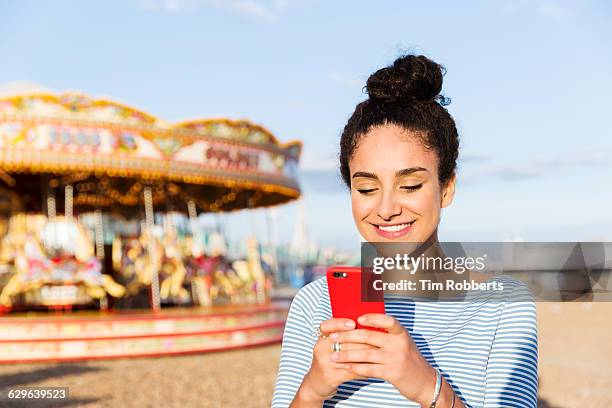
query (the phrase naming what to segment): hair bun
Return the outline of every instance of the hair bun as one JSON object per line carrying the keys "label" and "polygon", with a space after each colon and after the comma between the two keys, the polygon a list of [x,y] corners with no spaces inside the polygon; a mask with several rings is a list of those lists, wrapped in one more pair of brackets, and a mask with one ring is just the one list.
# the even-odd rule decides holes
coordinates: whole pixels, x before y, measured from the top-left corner
{"label": "hair bun", "polygon": [[442,66],[424,56],[407,55],[397,58],[393,64],[377,71],[368,78],[366,88],[370,100],[380,103],[412,103],[416,101],[423,102],[432,102],[437,101],[444,105],[448,104],[448,99],[440,95],[445,70]]}

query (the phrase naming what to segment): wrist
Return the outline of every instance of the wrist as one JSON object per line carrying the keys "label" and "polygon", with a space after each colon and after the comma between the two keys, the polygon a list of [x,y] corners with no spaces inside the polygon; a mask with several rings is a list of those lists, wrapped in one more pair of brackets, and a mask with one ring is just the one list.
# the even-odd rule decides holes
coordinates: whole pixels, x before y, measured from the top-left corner
{"label": "wrist", "polygon": [[316,391],[311,385],[310,379],[307,373],[296,395],[296,399],[302,403],[314,406],[321,406],[326,398],[327,397],[319,395]]}
{"label": "wrist", "polygon": [[[421,391],[420,393],[414,401],[419,404],[423,408],[429,408],[432,402],[436,386],[437,376],[437,372],[432,366],[428,366],[426,370],[424,370],[423,375],[423,379],[419,388]],[[437,404],[438,408],[442,405]]]}
{"label": "wrist", "polygon": [[404,378],[401,382],[393,383],[402,395],[424,408],[429,408],[431,404],[434,393],[436,382],[436,378],[437,374],[436,370],[423,359],[419,369],[415,369],[410,377],[411,378]]}
{"label": "wrist", "polygon": [[[432,374],[428,383],[422,388],[423,390],[420,397],[416,402],[420,404],[422,408],[429,408],[432,404],[436,386],[437,376],[436,370],[432,367]],[[453,399],[454,391],[450,385],[445,379],[444,376],[441,376],[440,392],[436,402],[436,408],[446,408],[451,406]]]}
{"label": "wrist", "polygon": [[[442,376],[442,381],[440,393],[436,406],[436,408],[444,408],[451,407],[452,405],[454,395],[454,391],[450,384]],[[457,404],[456,400],[454,404]]]}
{"label": "wrist", "polygon": [[312,391],[302,388],[300,388],[297,393],[292,406],[305,408],[308,407],[321,407],[324,400],[317,397]]}

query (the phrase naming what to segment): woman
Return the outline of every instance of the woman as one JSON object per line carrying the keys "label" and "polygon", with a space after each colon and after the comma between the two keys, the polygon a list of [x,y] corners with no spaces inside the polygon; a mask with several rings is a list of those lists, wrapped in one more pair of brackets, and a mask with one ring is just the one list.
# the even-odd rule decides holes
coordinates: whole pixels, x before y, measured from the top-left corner
{"label": "woman", "polygon": [[[272,403],[272,407],[455,407],[537,407],[537,335],[535,307],[531,294],[525,285],[511,278],[497,277],[505,283],[504,302],[415,302],[408,297],[385,294],[385,314],[367,314],[358,319],[360,323],[387,330],[383,332],[355,328],[355,322],[348,319],[332,318],[326,279],[320,279],[300,289],[291,305],[284,334],[279,371]],[[358,104],[344,129],[340,144],[340,170],[344,181],[350,189],[354,221],[362,237],[369,242],[436,242],[441,209],[451,204],[455,191],[455,173],[459,142],[454,120],[444,107],[448,100],[439,95],[442,87],[443,67],[423,56],[408,55],[398,58],[393,64],[374,73],[367,81],[368,99]]]}

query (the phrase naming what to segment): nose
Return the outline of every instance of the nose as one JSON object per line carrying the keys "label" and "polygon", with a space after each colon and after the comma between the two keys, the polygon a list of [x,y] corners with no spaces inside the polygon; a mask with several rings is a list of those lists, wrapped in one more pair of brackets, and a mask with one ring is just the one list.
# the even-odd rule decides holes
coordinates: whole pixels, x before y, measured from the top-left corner
{"label": "nose", "polygon": [[380,218],[387,222],[389,222],[393,218],[401,214],[402,209],[398,201],[394,197],[393,192],[387,192],[382,194],[377,213]]}

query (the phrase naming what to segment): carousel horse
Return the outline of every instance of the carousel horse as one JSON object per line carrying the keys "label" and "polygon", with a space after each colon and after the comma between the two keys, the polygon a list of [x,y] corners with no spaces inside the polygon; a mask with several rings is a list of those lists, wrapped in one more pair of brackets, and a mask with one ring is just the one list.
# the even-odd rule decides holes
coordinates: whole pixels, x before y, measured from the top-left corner
{"label": "carousel horse", "polygon": [[[128,238],[126,244],[122,246],[122,240],[116,237],[113,243],[113,262],[114,268],[120,272],[125,283],[127,290],[130,295],[135,295],[143,288],[150,287],[154,270],[159,271],[161,266],[162,249],[158,242],[153,237],[153,242],[149,243],[149,236],[144,230],[138,237]],[[149,252],[151,246],[154,252],[153,257]]]}
{"label": "carousel horse", "polygon": [[233,269],[235,270],[240,277],[243,283],[243,294],[249,298],[254,298],[256,302],[264,302],[266,295],[266,278],[265,273],[262,267],[262,262],[259,253],[258,243],[256,239],[252,237],[247,239],[247,259],[245,260],[234,261],[232,264]]}
{"label": "carousel horse", "polygon": [[184,265],[182,253],[177,242],[175,234],[169,234],[165,235],[164,252],[161,271],[160,298],[167,300],[174,299],[181,303],[186,303],[189,299],[189,293],[183,286],[187,272]]}
{"label": "carousel horse", "polygon": [[187,274],[187,279],[191,282],[193,298],[194,303],[203,306],[208,306],[212,305],[213,299],[212,286],[213,288],[213,277],[214,269],[218,262],[217,258],[210,257],[203,253],[199,253],[198,256],[186,256]]}
{"label": "carousel horse", "polygon": [[117,283],[108,275],[102,274],[102,264],[93,254],[93,243],[84,228],[76,222],[66,222],[61,217],[49,223],[43,215],[16,214],[11,220],[9,231],[2,243],[2,258],[12,260],[14,267],[14,273],[0,294],[0,305],[11,306],[15,296],[21,293],[33,293],[48,285],[83,285],[86,294],[93,299],[102,299],[108,294],[114,297],[122,297],[125,293],[125,288]]}

